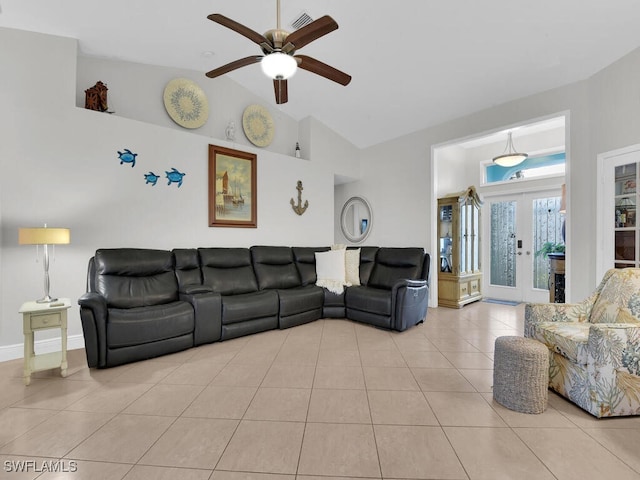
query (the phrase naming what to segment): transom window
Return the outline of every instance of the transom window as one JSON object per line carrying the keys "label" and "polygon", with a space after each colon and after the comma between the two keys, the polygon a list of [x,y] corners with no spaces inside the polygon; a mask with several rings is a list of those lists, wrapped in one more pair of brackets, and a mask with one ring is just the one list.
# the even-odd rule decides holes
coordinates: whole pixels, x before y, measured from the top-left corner
{"label": "transom window", "polygon": [[497,165],[490,161],[484,163],[484,173],[483,184],[489,184],[503,182],[528,180],[536,178],[555,176],[564,176],[565,172],[565,151],[558,153],[528,157],[524,162],[512,167],[504,167]]}

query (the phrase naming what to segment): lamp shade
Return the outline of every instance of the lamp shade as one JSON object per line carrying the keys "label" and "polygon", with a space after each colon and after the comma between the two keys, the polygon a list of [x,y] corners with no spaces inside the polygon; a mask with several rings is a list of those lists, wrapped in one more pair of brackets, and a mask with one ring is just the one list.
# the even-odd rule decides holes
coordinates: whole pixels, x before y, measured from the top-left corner
{"label": "lamp shade", "polygon": [[523,162],[528,156],[527,154],[514,153],[510,154],[501,155],[492,159],[494,163],[500,166],[506,167],[510,167],[515,166]]}
{"label": "lamp shade", "polygon": [[274,52],[264,56],[261,61],[261,67],[264,73],[271,78],[274,79],[284,80],[292,76],[297,71],[297,61],[290,55],[279,52]]}
{"label": "lamp shade", "polygon": [[18,239],[20,245],[43,245],[66,244],[70,244],[70,230],[66,228],[57,228],[38,227],[34,228],[19,228]]}
{"label": "lamp shade", "polygon": [[505,167],[510,167],[515,166],[523,162],[529,155],[525,153],[517,153],[513,145],[512,136],[512,132],[508,132],[508,139],[505,151],[502,155],[497,156],[492,159],[494,163],[500,166]]}

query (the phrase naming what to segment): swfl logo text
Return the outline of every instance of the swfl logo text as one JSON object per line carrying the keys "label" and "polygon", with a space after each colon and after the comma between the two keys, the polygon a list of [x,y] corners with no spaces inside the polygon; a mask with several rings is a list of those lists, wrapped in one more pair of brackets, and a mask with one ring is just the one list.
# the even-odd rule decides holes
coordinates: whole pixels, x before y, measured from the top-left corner
{"label": "swfl logo text", "polygon": [[68,473],[73,473],[77,471],[77,462],[72,460],[71,461],[57,460],[46,460],[42,461],[30,460],[4,460],[4,472],[19,473],[31,472],[40,473],[45,472]]}

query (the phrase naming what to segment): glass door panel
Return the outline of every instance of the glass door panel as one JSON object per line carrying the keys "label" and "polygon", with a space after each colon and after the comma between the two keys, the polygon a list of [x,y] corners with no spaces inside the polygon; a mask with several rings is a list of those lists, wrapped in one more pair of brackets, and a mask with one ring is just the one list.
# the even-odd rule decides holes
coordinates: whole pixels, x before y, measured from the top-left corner
{"label": "glass door panel", "polygon": [[[534,253],[540,251],[543,247],[545,243],[549,242],[555,245],[565,243],[562,234],[563,216],[559,213],[561,197],[533,198],[532,213],[533,211],[533,227],[532,250]],[[543,255],[534,255],[533,258],[532,280],[533,288],[548,290],[549,276],[549,259]]]}
{"label": "glass door panel", "polygon": [[467,210],[466,206],[462,206],[460,213],[460,225],[461,229],[460,240],[460,274],[466,273],[468,268],[468,240],[467,236],[468,226],[468,219]]}
{"label": "glass door panel", "polygon": [[632,231],[615,231],[615,258],[616,262],[620,263],[619,267],[623,268],[627,266],[633,266],[633,263],[628,264],[623,262],[634,262],[636,259],[636,232]]}
{"label": "glass door panel", "polygon": [[490,210],[491,236],[490,234],[490,284],[498,286],[511,287],[516,287],[516,227],[515,223],[516,209],[516,201],[505,201],[501,202],[491,203]]}

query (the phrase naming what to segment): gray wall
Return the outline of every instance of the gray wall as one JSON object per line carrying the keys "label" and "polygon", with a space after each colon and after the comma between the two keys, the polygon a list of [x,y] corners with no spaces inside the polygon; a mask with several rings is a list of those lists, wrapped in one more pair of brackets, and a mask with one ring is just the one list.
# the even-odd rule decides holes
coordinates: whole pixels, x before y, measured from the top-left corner
{"label": "gray wall", "polygon": [[[122,247],[143,247],[169,249],[177,247],[275,245],[330,245],[333,241],[333,196],[334,172],[331,165],[354,161],[347,142],[340,141],[335,152],[329,148],[336,134],[306,123],[305,135],[324,145],[320,152],[307,151],[309,160],[292,157],[299,124],[274,112],[277,134],[272,149],[259,149],[246,142],[239,121],[235,144],[221,139],[231,110],[239,116],[247,104],[257,102],[254,96],[235,85],[228,85],[234,99],[220,112],[224,91],[212,94],[210,121],[197,132],[179,128],[170,121],[162,106],[161,93],[166,80],[177,74],[194,74],[106,60],[81,60],[80,65],[93,73],[76,74],[77,48],[75,40],[0,28],[0,61],[4,72],[0,79],[0,132],[0,158],[3,174],[0,178],[1,263],[0,322],[0,359],[21,354],[22,326],[18,310],[23,302],[43,296],[43,265],[36,262],[36,247],[17,245],[18,227],[47,225],[71,228],[71,244],[57,247],[50,269],[52,294],[71,298],[73,305],[85,289],[87,261],[97,248]],[[258,228],[208,228],[208,147],[210,143],[258,153]],[[84,89],[100,80],[109,84],[113,115],[76,108],[78,102],[84,105]],[[291,210],[290,199],[297,197],[296,181],[303,180],[304,197],[311,205],[302,217]],[[69,311],[69,333],[71,344],[82,339],[77,305]],[[168,186],[163,173],[173,167],[186,173],[182,187]],[[138,154],[136,166],[120,165],[116,151],[128,148]],[[143,175],[150,171],[162,175],[156,186],[146,185]],[[93,78],[76,89],[76,78],[85,75]],[[60,335],[53,329],[41,338]],[[144,121],[124,117],[142,115]]]}

